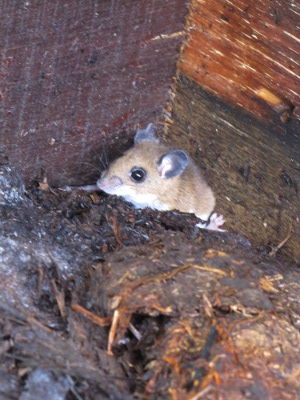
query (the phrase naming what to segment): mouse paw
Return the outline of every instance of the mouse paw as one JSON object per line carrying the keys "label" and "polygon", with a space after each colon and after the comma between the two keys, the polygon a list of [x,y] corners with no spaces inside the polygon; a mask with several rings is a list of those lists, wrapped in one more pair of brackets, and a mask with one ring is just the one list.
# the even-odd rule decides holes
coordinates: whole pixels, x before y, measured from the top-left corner
{"label": "mouse paw", "polygon": [[209,220],[208,224],[200,222],[196,225],[202,229],[212,230],[221,232],[225,232],[227,230],[220,229],[220,225],[221,227],[225,222],[223,215],[218,215],[218,214],[214,212],[211,216]]}
{"label": "mouse paw", "polygon": [[218,231],[223,232],[227,231],[219,228],[219,227],[223,225],[225,222],[223,215],[218,215],[217,213],[213,213],[210,218],[209,223],[206,228],[206,229]]}

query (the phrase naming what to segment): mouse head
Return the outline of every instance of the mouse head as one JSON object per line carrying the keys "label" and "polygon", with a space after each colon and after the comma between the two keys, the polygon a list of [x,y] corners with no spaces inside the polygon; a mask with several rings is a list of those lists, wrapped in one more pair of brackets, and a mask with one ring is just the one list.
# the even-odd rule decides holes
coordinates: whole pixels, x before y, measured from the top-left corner
{"label": "mouse head", "polygon": [[97,182],[98,187],[107,193],[121,196],[132,203],[137,207],[141,208],[148,207],[164,210],[170,209],[170,205],[168,200],[181,175],[188,165],[189,160],[185,152],[181,150],[169,150],[160,143],[153,130],[152,124],[149,124],[145,130],[138,129],[134,139],[134,146],[121,157],[114,161],[109,168]]}

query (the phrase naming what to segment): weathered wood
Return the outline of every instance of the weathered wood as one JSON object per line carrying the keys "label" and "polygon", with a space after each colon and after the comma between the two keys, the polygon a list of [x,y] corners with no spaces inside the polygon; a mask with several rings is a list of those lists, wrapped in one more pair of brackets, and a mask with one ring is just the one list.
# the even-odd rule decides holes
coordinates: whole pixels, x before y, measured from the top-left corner
{"label": "weathered wood", "polygon": [[275,246],[287,236],[291,222],[293,226],[293,235],[282,250],[293,259],[300,262],[300,173],[300,140],[292,133],[300,128],[300,123],[295,120],[284,137],[270,125],[262,124],[252,116],[220,101],[215,97],[204,92],[194,83],[183,77],[179,77],[176,87],[176,98],[173,108],[173,123],[169,127],[167,138],[174,141],[180,147],[187,149],[193,156],[196,163],[201,166],[217,196],[217,203],[216,210],[223,213],[226,219],[228,229],[242,232],[251,239],[252,243]]}
{"label": "weathered wood", "polygon": [[[275,3],[265,1],[246,3],[241,0],[226,1],[216,0],[212,1],[200,0],[193,0],[189,19],[190,35],[179,68],[181,73],[190,77],[202,87],[228,102],[238,105],[254,114],[260,118],[264,118],[276,125],[280,125],[280,119],[285,122],[289,118],[300,118],[300,58],[299,49],[300,45],[299,26],[300,6],[299,2],[279,1]],[[277,115],[270,114],[270,109],[274,110]]]}
{"label": "weathered wood", "polygon": [[279,251],[300,263],[300,122],[299,115],[300,93],[299,46],[296,35],[296,19],[298,7],[295,3],[280,2],[273,6],[266,2],[260,2],[247,6],[239,0],[221,2],[217,0],[212,2],[194,1],[188,21],[190,36],[180,58],[178,79],[174,87],[174,104],[170,105],[171,119],[166,137],[192,152],[197,163],[204,168],[209,180],[217,195],[217,210],[225,214],[228,229],[241,231],[257,244],[276,246],[287,237],[292,223],[292,236]]}
{"label": "weathered wood", "polygon": [[[282,398],[291,399],[299,398],[299,270],[281,255],[282,250],[299,264],[299,120],[293,116],[287,121],[275,106],[264,119],[232,101],[202,85],[181,70],[174,87],[175,99],[167,137],[190,151],[205,173],[218,196],[217,210],[224,213],[229,231],[238,230],[246,233],[253,243],[264,244],[260,251],[238,232],[219,233],[194,230],[195,215],[135,209],[121,199],[102,195],[50,190],[46,182],[26,191],[17,173],[5,157],[1,157],[0,258],[0,327],[2,334],[0,340],[0,398],[48,398],[54,390],[62,397],[131,399],[148,397],[158,399]],[[42,50],[28,42],[29,32],[25,34],[27,48],[3,46],[14,54],[13,63],[2,64],[12,69],[3,78],[10,77],[11,92],[5,87],[2,110],[10,110],[5,121],[5,139],[14,162],[24,166],[23,176],[29,173],[30,162],[36,157],[35,170],[41,170],[41,154],[46,155],[44,175],[54,182],[73,173],[78,182],[88,176],[89,170],[75,169],[70,162],[86,156],[95,139],[121,145],[127,140],[119,128],[124,123],[124,129],[137,122],[158,121],[150,112],[151,101],[140,96],[159,89],[148,84],[144,90],[138,70],[155,74],[150,67],[153,54],[148,48],[146,64],[134,66],[136,72],[130,75],[128,65],[117,58],[107,65],[95,54],[88,33],[99,45],[97,33],[78,16],[87,7],[106,6],[105,36],[108,45],[116,44],[111,54],[117,55],[120,49],[107,32],[116,32],[123,46],[126,41],[123,31],[128,33],[124,15],[118,16],[123,26],[111,25],[113,18],[126,2],[80,2],[80,8],[69,2],[43,2],[40,9],[37,2],[26,2],[21,10],[15,0],[5,5],[10,23],[10,33],[22,40],[15,27],[31,26],[34,43],[42,43],[52,55],[45,65],[35,56]],[[133,79],[137,88],[128,84],[130,95],[136,94],[141,101],[127,118],[114,119],[124,105],[119,102],[118,89],[128,78]],[[171,19],[166,3],[156,11],[153,7],[164,2],[156,0],[148,4],[141,1],[131,2],[127,12],[145,7],[138,16],[147,32],[146,11],[157,15],[163,11]],[[101,102],[106,113],[99,118],[107,118],[111,125],[101,131],[91,123],[99,111],[100,82],[105,90]],[[52,153],[33,153],[37,149],[43,150],[48,133],[54,132],[51,121],[59,124],[60,143],[51,141]],[[20,136],[20,131],[7,129],[47,119],[50,125],[41,125],[45,133],[40,136],[35,125]],[[275,257],[267,255],[267,243],[274,247],[274,254],[281,239],[288,238],[290,219],[294,222],[292,236]],[[17,53],[28,55],[22,77],[18,78]],[[149,36],[162,43],[183,36],[180,30],[169,36]],[[43,75],[50,85],[33,79],[43,66],[50,75]],[[277,97],[264,85],[263,98],[276,102]],[[49,47],[46,39],[38,37],[39,31],[52,33]],[[160,113],[163,95],[152,96]],[[89,80],[89,67],[96,75],[94,87]],[[62,160],[65,153],[67,170],[57,171],[56,166],[65,167]],[[49,28],[49,21],[61,21],[61,26]],[[115,108],[105,104],[107,99],[116,99]],[[76,52],[83,47],[89,61]],[[38,99],[49,100],[44,111]],[[76,21],[81,23],[76,35],[69,28],[76,29]],[[26,7],[31,7],[32,22],[28,18]],[[75,54],[69,47],[75,40]],[[168,80],[159,83],[163,91]],[[38,137],[42,144],[35,143],[32,137]],[[213,8],[219,1],[206,3]],[[63,3],[68,6],[63,17]],[[56,97],[49,94],[57,88]],[[106,349],[115,357],[107,356]],[[55,163],[49,170],[50,160]]]}
{"label": "weathered wood", "polygon": [[162,110],[168,101],[169,90],[175,71],[178,50],[184,36],[183,27],[188,5],[180,0],[129,1],[119,2],[108,0],[77,1],[67,0],[21,2],[14,0],[0,3],[1,24],[0,29],[1,52],[0,57],[0,91],[1,150],[10,156],[12,163],[20,169],[27,182],[38,177],[46,176],[51,185],[90,183],[100,174],[96,167],[104,169],[99,160],[95,167],[84,164],[94,162],[105,146],[107,152],[116,154],[125,148],[138,123],[143,125],[160,120]]}

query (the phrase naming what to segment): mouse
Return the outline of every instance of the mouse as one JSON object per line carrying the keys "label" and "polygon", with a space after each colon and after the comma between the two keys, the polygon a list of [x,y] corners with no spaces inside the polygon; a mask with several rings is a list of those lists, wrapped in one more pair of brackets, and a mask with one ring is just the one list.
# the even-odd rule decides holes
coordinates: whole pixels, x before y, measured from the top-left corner
{"label": "mouse", "polygon": [[151,123],[144,129],[138,129],[134,137],[134,146],[110,164],[108,168],[96,182],[98,188],[108,194],[120,196],[138,208],[148,208],[164,211],[177,210],[181,212],[195,214],[200,220],[196,226],[201,228],[219,231],[224,231],[220,228],[225,222],[224,217],[214,212],[216,200],[213,192],[204,178],[199,168],[184,150],[173,148],[161,143],[154,131],[153,124]]}

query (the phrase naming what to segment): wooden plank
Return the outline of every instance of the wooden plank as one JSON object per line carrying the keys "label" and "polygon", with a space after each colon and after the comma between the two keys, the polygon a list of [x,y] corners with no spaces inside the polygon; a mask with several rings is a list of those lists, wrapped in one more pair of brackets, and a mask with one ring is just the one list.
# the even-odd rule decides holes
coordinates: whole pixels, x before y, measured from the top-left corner
{"label": "wooden plank", "polygon": [[[54,0],[34,0],[27,2],[12,1],[0,3],[0,12],[3,16],[0,28],[1,51],[0,56],[0,91],[1,148],[10,158],[12,163],[18,167],[27,183],[44,175],[51,185],[78,184],[94,181],[99,175],[99,171],[86,163],[93,163],[104,147],[113,156],[124,149],[138,124],[144,125],[160,120],[162,110],[168,99],[170,86],[175,72],[178,50],[184,36],[183,27],[188,6],[180,0],[127,1],[95,0],[90,1]],[[98,160],[97,168],[103,168]]]}
{"label": "wooden plank", "polygon": [[171,116],[165,137],[191,152],[197,162],[203,169],[217,196],[217,210],[225,215],[228,229],[241,231],[255,244],[264,246],[269,251],[287,237],[292,223],[292,236],[279,252],[300,264],[300,122],[299,115],[300,93],[300,65],[298,32],[299,4],[295,2],[278,2],[271,4],[266,1],[247,4],[239,0],[225,1],[200,1],[193,1],[188,21],[189,38],[180,58],[178,79],[174,87],[174,100],[169,109]]}
{"label": "wooden plank", "polygon": [[[195,81],[202,87],[228,102],[239,105],[257,116],[278,124],[280,119],[284,122],[289,118],[300,118],[300,56],[299,52],[300,44],[299,24],[300,12],[300,2],[288,1],[271,2],[265,1],[246,3],[242,0],[220,1],[194,0],[189,20],[190,34],[180,65],[180,71]],[[276,117],[270,112],[270,108],[276,111]]]}
{"label": "wooden plank", "polygon": [[300,123],[295,119],[284,137],[270,124],[263,124],[253,116],[221,101],[198,87],[194,82],[180,75],[176,85],[176,98],[173,106],[172,121],[165,136],[167,140],[175,142],[178,148],[183,148],[192,154],[195,162],[201,167],[217,197],[216,210],[224,215],[227,221],[226,227],[231,231],[240,231],[250,239],[253,244],[276,246],[288,235],[291,221],[293,225],[292,237],[282,249],[285,254],[300,264],[300,138],[294,134],[300,131]]}

